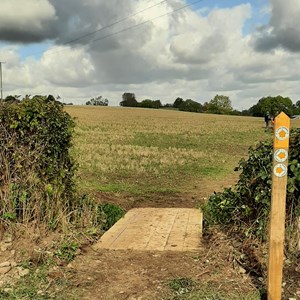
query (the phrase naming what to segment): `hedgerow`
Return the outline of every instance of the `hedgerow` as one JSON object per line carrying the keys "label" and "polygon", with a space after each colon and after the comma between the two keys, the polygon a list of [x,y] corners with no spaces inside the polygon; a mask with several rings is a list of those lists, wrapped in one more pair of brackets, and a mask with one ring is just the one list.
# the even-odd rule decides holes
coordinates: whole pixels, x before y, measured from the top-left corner
{"label": "hedgerow", "polygon": [[[249,147],[249,159],[242,159],[235,171],[241,171],[237,184],[233,187],[227,188],[222,192],[212,194],[203,208],[206,221],[209,224],[220,224],[227,228],[231,226],[238,229],[245,237],[252,237],[257,238],[263,241],[266,240],[270,210],[271,198],[272,176],[272,159],[273,149],[272,140],[260,142],[256,147]],[[300,211],[300,129],[295,129],[291,131],[290,140],[287,193],[286,206],[286,224],[288,231],[294,238],[297,233],[296,228]]]}
{"label": "hedgerow", "polygon": [[0,138],[1,142],[0,153],[0,222],[5,224],[18,223],[25,223],[46,224],[49,229],[65,228],[71,224],[79,224],[83,226],[87,224],[99,225],[100,220],[99,204],[89,197],[79,195],[76,186],[75,173],[77,169],[77,165],[70,152],[72,145],[72,138],[74,133],[75,123],[72,117],[64,111],[63,105],[51,96],[35,96],[31,98],[27,97],[21,101],[0,102]]}

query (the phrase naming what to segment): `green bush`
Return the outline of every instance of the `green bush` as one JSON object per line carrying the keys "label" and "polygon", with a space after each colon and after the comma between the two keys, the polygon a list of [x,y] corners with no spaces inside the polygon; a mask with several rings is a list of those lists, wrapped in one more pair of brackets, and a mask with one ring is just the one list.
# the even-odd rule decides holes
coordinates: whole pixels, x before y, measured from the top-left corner
{"label": "green bush", "polygon": [[63,109],[63,105],[51,97],[36,96],[32,98],[26,98],[19,102],[0,102],[0,138],[1,142],[0,159],[0,194],[1,198],[0,209],[0,215],[1,219],[15,220],[19,222],[28,222],[32,220],[45,221],[55,227],[65,215],[69,214],[68,219],[72,218],[72,212],[74,208],[75,192],[74,176],[76,165],[69,152],[71,146],[75,123],[71,117]]}
{"label": "green bush", "polygon": [[[205,219],[207,224],[220,224],[225,227],[235,225],[246,237],[250,236],[265,240],[267,233],[267,227],[270,211],[272,175],[272,161],[273,145],[271,140],[264,142],[260,142],[254,149],[252,146],[249,150],[249,156],[247,160],[243,159],[240,162],[236,170],[241,172],[238,183],[231,188],[226,188],[222,193],[214,193],[203,207]],[[286,224],[295,234],[295,223],[300,212],[300,129],[291,131],[290,142],[287,193],[286,206]]]}
{"label": "green bush", "polygon": [[[0,138],[1,142],[0,153],[0,222],[8,226],[13,223],[21,223],[26,224],[33,222],[37,225],[43,223],[50,229],[68,229],[71,224],[83,228],[90,226],[99,230],[107,230],[120,218],[124,215],[124,211],[118,205],[97,203],[93,198],[78,193],[75,182],[76,163],[70,154],[75,123],[69,114],[64,111],[63,105],[52,97],[36,96],[32,98],[26,98],[21,101],[0,101]],[[66,244],[61,250],[61,256],[65,253],[70,254],[75,248]]]}
{"label": "green bush", "polygon": [[60,246],[55,252],[54,255],[58,258],[63,261],[70,262],[76,257],[77,249],[78,251],[79,246],[78,242],[70,241],[64,241]]}
{"label": "green bush", "polygon": [[117,205],[108,203],[103,203],[98,206],[98,224],[100,224],[102,230],[106,231],[110,228],[120,219],[124,216],[125,212],[122,208]]}

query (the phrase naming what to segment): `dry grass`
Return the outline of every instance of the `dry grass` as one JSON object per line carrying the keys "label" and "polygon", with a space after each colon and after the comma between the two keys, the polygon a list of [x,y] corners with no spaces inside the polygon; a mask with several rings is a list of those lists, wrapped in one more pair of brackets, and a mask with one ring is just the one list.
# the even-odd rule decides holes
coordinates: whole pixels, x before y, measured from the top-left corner
{"label": "dry grass", "polygon": [[240,158],[246,156],[248,147],[263,139],[271,138],[271,132],[265,132],[263,119],[257,118],[198,114],[164,110],[138,109],[115,107],[77,107],[66,107],[69,113],[77,119],[77,132],[75,146],[76,155],[80,166],[80,177],[81,187],[86,190],[97,191],[127,192],[135,194],[146,194],[150,192],[182,192],[200,187],[203,180],[217,180],[231,175]]}

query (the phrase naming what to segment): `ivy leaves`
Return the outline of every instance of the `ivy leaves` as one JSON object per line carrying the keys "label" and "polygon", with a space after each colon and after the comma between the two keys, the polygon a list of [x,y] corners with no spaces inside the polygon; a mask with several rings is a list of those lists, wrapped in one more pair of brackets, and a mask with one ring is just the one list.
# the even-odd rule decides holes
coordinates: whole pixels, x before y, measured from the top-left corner
{"label": "ivy leaves", "polygon": [[[221,193],[213,193],[203,208],[206,220],[209,224],[216,223],[223,225],[221,226],[237,225],[245,236],[253,236],[262,240],[266,240],[266,228],[269,216],[271,200],[272,172],[273,150],[272,140],[261,142],[255,147],[250,147],[248,153],[248,159],[242,159],[235,171],[241,171],[238,183],[234,186],[226,189]],[[293,222],[299,214],[300,208],[300,129],[295,129],[291,131],[290,142],[288,176],[286,208],[287,212],[287,222]]]}

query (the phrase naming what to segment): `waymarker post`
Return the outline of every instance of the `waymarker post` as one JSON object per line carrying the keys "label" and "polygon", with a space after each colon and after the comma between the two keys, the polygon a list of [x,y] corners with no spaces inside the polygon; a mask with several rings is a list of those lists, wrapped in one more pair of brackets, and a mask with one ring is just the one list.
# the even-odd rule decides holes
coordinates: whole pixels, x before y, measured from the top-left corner
{"label": "waymarker post", "polygon": [[268,277],[267,281],[268,289],[268,300],[280,300],[281,298],[283,264],[284,246],[285,224],[286,192],[287,182],[288,160],[289,139],[290,131],[290,118],[285,113],[281,112],[275,119],[274,130],[274,151],[273,158],[272,181],[272,190],[271,207],[270,222],[269,245],[268,270]]}

